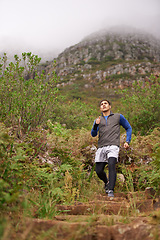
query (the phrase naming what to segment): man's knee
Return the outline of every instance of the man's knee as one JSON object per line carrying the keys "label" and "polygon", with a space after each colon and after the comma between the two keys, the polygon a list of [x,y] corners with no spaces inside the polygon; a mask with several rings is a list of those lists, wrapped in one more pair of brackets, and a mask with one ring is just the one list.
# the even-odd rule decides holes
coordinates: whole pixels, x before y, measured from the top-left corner
{"label": "man's knee", "polygon": [[117,162],[117,159],[114,157],[110,157],[108,160],[108,167],[110,168],[114,168]]}
{"label": "man's knee", "polygon": [[97,163],[96,165],[96,169],[95,169],[98,176],[102,175],[104,172],[104,168],[103,164]]}
{"label": "man's knee", "polygon": [[98,176],[99,176],[103,175],[104,171],[99,169],[97,169],[96,172]]}

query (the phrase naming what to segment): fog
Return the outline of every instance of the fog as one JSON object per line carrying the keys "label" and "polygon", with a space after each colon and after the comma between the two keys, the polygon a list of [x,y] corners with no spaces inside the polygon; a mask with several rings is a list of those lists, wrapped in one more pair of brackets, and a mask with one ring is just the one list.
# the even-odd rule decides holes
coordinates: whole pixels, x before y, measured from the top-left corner
{"label": "fog", "polygon": [[78,43],[84,38],[94,32],[103,29],[107,29],[114,26],[121,25],[125,25],[139,29],[150,33],[159,38],[160,38],[160,0],[78,0],[0,0],[0,53],[5,52],[11,53],[29,51],[49,59],[55,57],[66,48]]}

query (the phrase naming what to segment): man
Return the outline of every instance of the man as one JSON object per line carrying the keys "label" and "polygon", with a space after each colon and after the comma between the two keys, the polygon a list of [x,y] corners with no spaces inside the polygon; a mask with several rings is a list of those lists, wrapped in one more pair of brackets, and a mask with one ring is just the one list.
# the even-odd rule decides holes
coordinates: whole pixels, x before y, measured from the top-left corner
{"label": "man", "polygon": [[[118,160],[119,149],[120,143],[120,126],[122,126],[126,131],[126,142],[124,143],[124,147],[125,149],[129,148],[129,144],[131,140],[132,129],[129,123],[122,114],[116,113],[115,114],[111,112],[111,105],[109,101],[105,99],[100,102],[100,107],[101,115],[103,116],[99,116],[94,122],[93,127],[91,131],[91,136],[96,137],[99,131],[98,148],[95,157],[96,168],[96,172],[99,178],[104,182],[105,186],[105,190],[109,197],[114,197],[114,190],[116,179],[116,164]],[[105,167],[108,162],[109,175],[109,179],[108,179],[104,170]]]}

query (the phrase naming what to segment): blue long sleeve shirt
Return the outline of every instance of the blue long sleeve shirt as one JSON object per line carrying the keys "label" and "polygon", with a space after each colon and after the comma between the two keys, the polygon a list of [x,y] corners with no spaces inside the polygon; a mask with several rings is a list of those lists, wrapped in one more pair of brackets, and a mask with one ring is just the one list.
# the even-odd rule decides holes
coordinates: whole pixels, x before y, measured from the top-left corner
{"label": "blue long sleeve shirt", "polygon": [[[126,131],[126,142],[130,143],[131,140],[132,130],[131,126],[124,116],[121,114],[120,115],[120,124]],[[91,133],[92,137],[96,137],[98,133],[99,129],[98,125],[96,129],[94,129],[94,126],[96,121],[95,119],[92,130],[91,129]],[[108,116],[104,116],[106,120],[106,124],[107,122],[107,120]]]}

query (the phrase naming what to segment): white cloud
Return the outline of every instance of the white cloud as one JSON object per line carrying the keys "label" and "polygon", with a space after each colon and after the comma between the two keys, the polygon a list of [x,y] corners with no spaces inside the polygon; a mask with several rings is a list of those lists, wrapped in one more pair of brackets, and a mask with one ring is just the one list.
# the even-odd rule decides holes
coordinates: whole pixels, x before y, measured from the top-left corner
{"label": "white cloud", "polygon": [[0,0],[0,42],[1,50],[6,49],[13,49],[22,51],[31,50],[31,51],[44,52],[54,51],[59,52],[65,48],[77,43],[89,34],[95,31],[108,27],[121,24],[126,24],[137,28],[141,28],[159,37],[160,37],[160,29],[159,25],[160,19],[160,0],[109,0],[53,0]]}

